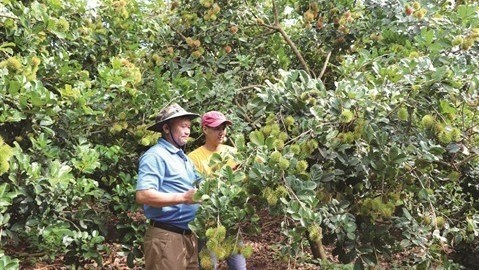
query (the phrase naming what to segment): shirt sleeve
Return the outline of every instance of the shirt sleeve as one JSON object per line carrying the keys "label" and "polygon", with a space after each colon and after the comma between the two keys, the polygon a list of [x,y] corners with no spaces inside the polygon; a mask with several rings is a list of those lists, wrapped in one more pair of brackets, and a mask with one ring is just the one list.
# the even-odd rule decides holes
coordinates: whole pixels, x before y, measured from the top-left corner
{"label": "shirt sleeve", "polygon": [[152,189],[159,190],[160,187],[164,178],[165,172],[165,167],[164,163],[160,157],[151,153],[147,153],[141,157],[139,162],[138,179],[136,187],[136,190],[141,190]]}

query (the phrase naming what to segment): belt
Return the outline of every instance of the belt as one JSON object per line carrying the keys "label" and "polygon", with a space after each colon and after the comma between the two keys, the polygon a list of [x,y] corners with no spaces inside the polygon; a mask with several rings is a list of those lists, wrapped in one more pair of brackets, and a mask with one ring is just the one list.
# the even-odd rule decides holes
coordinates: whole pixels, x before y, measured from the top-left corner
{"label": "belt", "polygon": [[184,229],[171,225],[164,223],[159,222],[154,220],[150,220],[150,225],[154,226],[154,227],[169,231],[175,233],[186,235],[191,235],[192,233],[192,231],[188,229]]}

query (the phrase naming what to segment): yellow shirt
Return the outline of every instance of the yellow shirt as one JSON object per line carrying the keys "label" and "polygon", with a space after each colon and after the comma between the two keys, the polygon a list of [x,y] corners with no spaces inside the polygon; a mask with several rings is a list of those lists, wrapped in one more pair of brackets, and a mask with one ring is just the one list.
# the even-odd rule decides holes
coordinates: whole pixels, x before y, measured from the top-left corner
{"label": "yellow shirt", "polygon": [[233,168],[236,164],[233,159],[233,155],[236,153],[236,149],[230,146],[221,144],[217,151],[210,151],[203,146],[199,147],[193,151],[188,154],[189,158],[191,159],[194,164],[196,168],[201,174],[205,174],[207,175],[211,174],[211,169],[209,165],[211,157],[214,153],[218,153],[224,158],[228,158],[227,165]]}

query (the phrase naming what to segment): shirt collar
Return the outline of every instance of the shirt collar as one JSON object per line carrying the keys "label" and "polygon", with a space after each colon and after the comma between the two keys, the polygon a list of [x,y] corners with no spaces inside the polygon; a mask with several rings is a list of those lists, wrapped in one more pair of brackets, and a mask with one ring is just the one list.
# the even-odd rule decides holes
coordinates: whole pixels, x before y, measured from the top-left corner
{"label": "shirt collar", "polygon": [[158,142],[160,144],[164,146],[170,153],[174,154],[178,154],[179,152],[183,152],[182,149],[176,147],[165,139],[164,138],[160,138]]}

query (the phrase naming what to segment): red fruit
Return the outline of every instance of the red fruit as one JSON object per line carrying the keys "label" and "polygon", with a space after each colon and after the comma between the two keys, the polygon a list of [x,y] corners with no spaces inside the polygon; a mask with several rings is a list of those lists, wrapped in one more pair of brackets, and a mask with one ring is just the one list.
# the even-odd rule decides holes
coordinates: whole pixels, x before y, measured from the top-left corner
{"label": "red fruit", "polygon": [[405,12],[407,16],[410,16],[413,12],[414,10],[410,7],[406,7],[406,8]]}

